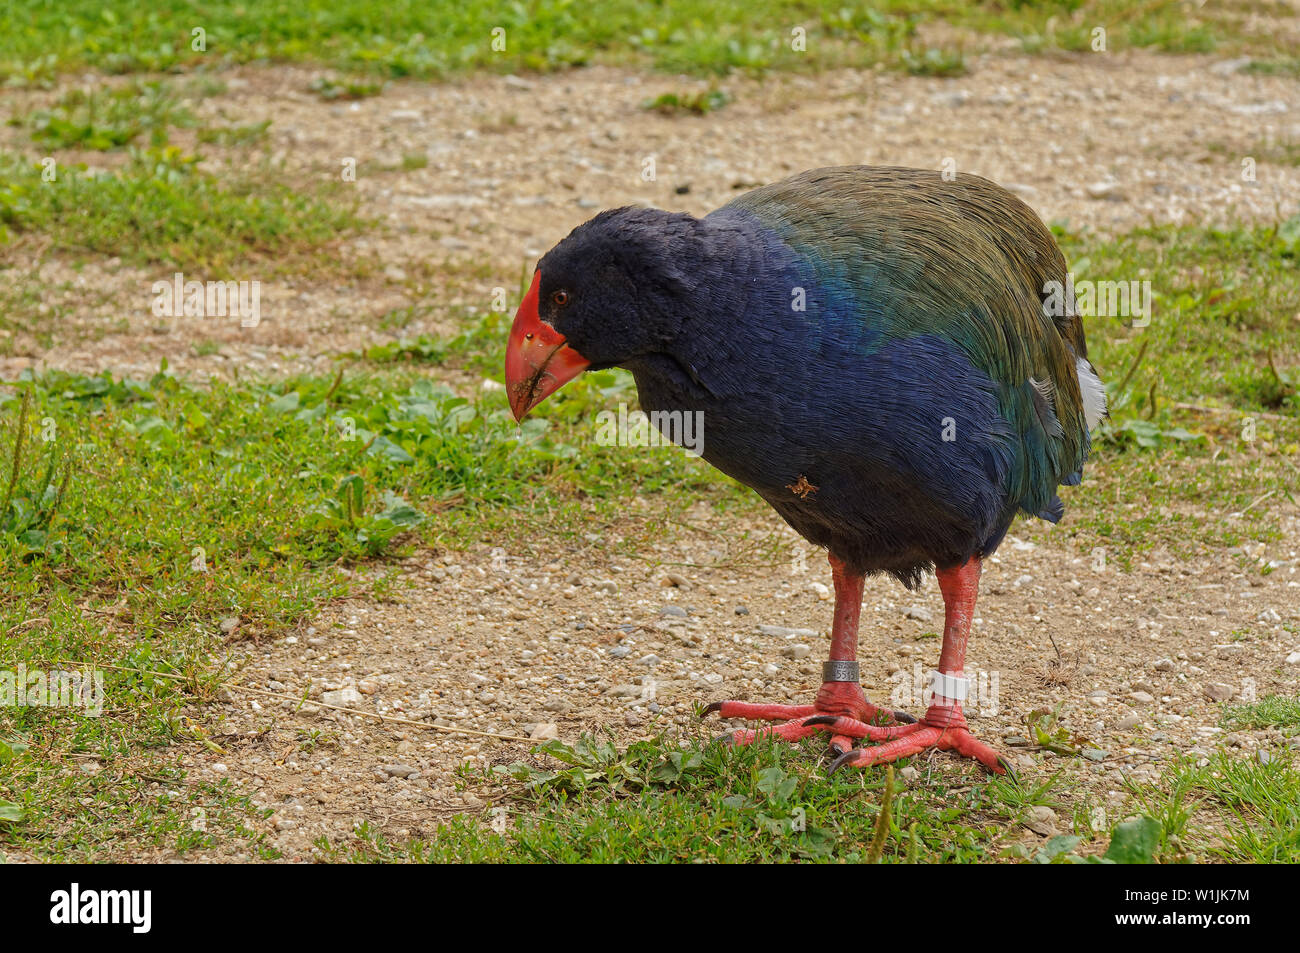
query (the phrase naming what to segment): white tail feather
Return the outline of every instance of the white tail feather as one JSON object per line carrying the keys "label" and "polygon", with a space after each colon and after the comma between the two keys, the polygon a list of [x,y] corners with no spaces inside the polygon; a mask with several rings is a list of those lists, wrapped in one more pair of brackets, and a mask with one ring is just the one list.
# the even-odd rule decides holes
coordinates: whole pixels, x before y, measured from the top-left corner
{"label": "white tail feather", "polygon": [[1089,430],[1094,429],[1107,412],[1107,405],[1105,388],[1092,366],[1086,359],[1079,357],[1076,362],[1076,370],[1079,382],[1085,419]]}

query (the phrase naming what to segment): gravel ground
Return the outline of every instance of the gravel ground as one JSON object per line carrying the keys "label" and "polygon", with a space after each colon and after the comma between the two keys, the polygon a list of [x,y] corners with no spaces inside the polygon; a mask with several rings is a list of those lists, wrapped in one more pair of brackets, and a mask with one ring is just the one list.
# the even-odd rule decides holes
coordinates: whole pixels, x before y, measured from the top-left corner
{"label": "gravel ground", "polygon": [[[488,549],[418,556],[404,567],[410,586],[392,602],[351,602],[331,607],[302,631],[272,644],[236,644],[231,662],[244,686],[412,721],[525,738],[575,739],[582,733],[610,728],[622,743],[660,733],[689,735],[695,731],[694,703],[728,698],[805,703],[819,686],[830,624],[829,575],[818,553],[768,566],[731,553],[723,541],[769,534],[790,538],[775,516],[740,525],[702,505],[686,517],[693,530],[635,560],[608,556],[622,537],[615,531],[589,547],[514,554]],[[1150,780],[1177,754],[1203,758],[1218,746],[1276,749],[1286,743],[1277,730],[1225,733],[1219,726],[1223,705],[1298,690],[1300,642],[1282,626],[1300,620],[1300,552],[1257,546],[1191,562],[1156,553],[1127,573],[1096,569],[1091,554],[1073,552],[1049,533],[1041,544],[1011,537],[987,567],[967,666],[979,686],[996,687],[996,698],[969,712],[976,734],[1008,752],[1025,778],[1042,783],[1062,764],[1053,754],[1024,747],[1024,715],[1060,704],[1062,722],[1100,747],[1096,760],[1071,758],[1069,795],[1121,808],[1123,779]],[[219,725],[203,712],[228,754],[198,754],[187,762],[204,779],[227,778],[275,812],[268,824],[273,841],[289,860],[311,859],[317,836],[344,837],[362,820],[394,836],[428,836],[446,815],[485,807],[478,795],[456,791],[455,771],[465,761],[479,767],[519,760],[529,751],[527,742],[451,734],[233,690]],[[937,661],[943,607],[933,578],[917,593],[882,578],[869,583],[863,610],[862,679],[869,696],[920,712],[912,681]],[[944,753],[921,760],[909,784],[953,783],[978,777],[978,769]],[[1300,518],[1293,506],[1280,528],[1294,541]],[[1262,560],[1279,564],[1268,576],[1242,570]],[[310,731],[321,733],[314,749],[297,750]]]}

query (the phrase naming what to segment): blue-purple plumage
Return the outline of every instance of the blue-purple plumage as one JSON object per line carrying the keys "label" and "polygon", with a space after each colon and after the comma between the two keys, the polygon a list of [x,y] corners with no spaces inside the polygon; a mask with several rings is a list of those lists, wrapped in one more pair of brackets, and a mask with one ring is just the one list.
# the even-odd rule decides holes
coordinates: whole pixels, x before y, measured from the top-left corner
{"label": "blue-purple plumage", "polygon": [[859,167],[819,170],[749,194],[703,219],[653,210],[625,209],[604,213],[578,229],[539,263],[542,302],[558,287],[574,291],[574,305],[541,314],[594,366],[621,365],[633,372],[644,409],[704,412],[704,458],[762,495],[797,531],[861,571],[886,571],[913,585],[930,566],[955,566],[996,548],[1018,510],[1059,520],[1058,484],[1077,483],[1088,448],[1089,386],[1085,346],[1077,315],[1050,315],[1043,310],[1044,283],[1065,278],[1065,263],[1050,234],[1024,204],[993,184],[967,175],[945,183],[937,173]]}

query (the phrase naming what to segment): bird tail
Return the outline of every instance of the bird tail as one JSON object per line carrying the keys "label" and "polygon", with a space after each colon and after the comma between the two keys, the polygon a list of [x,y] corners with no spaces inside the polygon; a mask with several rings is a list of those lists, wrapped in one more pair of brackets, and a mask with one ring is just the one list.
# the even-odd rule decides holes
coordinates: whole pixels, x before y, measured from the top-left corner
{"label": "bird tail", "polygon": [[1057,523],[1064,516],[1064,506],[1059,496],[1054,494],[1046,508],[1034,514],[1039,518],[1052,523]]}

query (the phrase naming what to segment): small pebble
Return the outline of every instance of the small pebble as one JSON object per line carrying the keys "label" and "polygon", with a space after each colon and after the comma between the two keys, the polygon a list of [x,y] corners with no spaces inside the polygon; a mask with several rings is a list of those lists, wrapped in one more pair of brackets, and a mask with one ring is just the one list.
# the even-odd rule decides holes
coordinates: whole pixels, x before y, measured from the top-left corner
{"label": "small pebble", "polygon": [[1050,808],[1044,805],[1037,805],[1029,809],[1024,825],[1030,830],[1042,836],[1054,836],[1057,832],[1056,824],[1058,815]]}
{"label": "small pebble", "polygon": [[1236,690],[1231,686],[1221,683],[1207,683],[1204,687],[1204,692],[1209,699],[1215,702],[1226,702],[1232,699],[1236,694]]}
{"label": "small pebble", "polygon": [[363,701],[363,696],[354,688],[350,687],[333,691],[327,691],[322,694],[322,700],[325,704],[342,707],[354,707]]}

